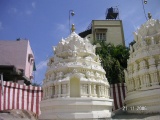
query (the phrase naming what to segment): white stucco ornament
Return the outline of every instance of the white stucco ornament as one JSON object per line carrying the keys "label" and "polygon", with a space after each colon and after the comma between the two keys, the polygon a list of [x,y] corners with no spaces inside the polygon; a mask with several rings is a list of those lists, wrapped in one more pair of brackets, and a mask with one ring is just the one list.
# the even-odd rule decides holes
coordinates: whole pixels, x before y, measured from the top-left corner
{"label": "white stucco ornament", "polygon": [[125,79],[127,87],[127,93],[125,101],[125,103],[128,109],[128,112],[139,113],[155,113],[160,112],[160,22],[159,20],[155,20],[150,18],[147,22],[142,25],[134,34],[134,36],[136,43],[132,46],[130,46],[130,57],[128,60],[128,66],[126,71],[125,69]]}
{"label": "white stucco ornament", "polygon": [[87,120],[101,118],[110,118],[112,110],[112,104],[113,100],[109,98],[109,84],[105,76],[105,72],[101,65],[99,58],[95,53],[95,49],[96,47],[91,44],[88,39],[83,39],[73,31],[66,39],[62,39],[58,44],[58,45],[53,47],[54,55],[48,63],[48,68],[46,73],[46,77],[43,84],[43,99],[41,103],[41,109],[42,113],[39,119],[56,120],[58,119],[63,120],[85,119]]}

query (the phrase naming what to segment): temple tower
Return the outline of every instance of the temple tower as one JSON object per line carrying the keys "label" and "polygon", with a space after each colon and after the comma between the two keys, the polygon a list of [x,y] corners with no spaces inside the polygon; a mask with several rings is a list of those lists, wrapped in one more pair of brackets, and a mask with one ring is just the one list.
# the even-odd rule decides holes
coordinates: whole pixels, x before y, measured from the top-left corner
{"label": "temple tower", "polygon": [[[56,47],[53,47],[54,55],[48,63],[48,68],[46,73],[46,77],[43,84],[43,99],[41,103],[41,109],[42,113],[40,117],[41,120],[45,120],[45,119],[49,120],[58,119],[63,120],[86,119],[86,120],[102,118],[110,118],[112,110],[112,104],[113,100],[109,97],[109,84],[105,75],[105,71],[101,65],[99,56],[95,54],[95,50],[96,46],[93,46],[87,38],[82,38],[74,32],[74,29],[72,29],[72,33],[66,39],[62,39]],[[74,28],[74,26],[71,27]]]}
{"label": "temple tower", "polygon": [[160,21],[158,20],[151,19],[151,15],[149,13],[149,20],[140,27],[134,34],[134,38],[136,42],[133,46],[130,46],[130,57],[128,60],[128,66],[126,71],[125,69],[125,79],[127,87],[127,93],[126,97],[125,102],[127,109],[128,112],[137,113],[155,113],[160,112]]}

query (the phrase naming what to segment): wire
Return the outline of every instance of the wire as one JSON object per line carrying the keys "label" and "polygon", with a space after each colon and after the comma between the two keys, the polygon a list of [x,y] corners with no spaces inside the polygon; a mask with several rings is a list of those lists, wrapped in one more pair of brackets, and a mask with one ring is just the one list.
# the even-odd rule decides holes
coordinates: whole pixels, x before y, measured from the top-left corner
{"label": "wire", "polygon": [[43,62],[37,66],[37,69],[43,64],[47,61],[48,61],[51,56],[53,53],[52,51]]}
{"label": "wire", "polygon": [[[52,50],[51,52],[44,61],[41,61],[43,62],[39,64],[36,68],[37,69],[46,62],[47,62],[53,53]],[[35,75],[36,70],[35,72],[34,70],[34,83],[37,83],[38,85],[42,85],[42,81],[40,81],[40,83],[37,82],[35,78],[36,73]]]}
{"label": "wire", "polygon": [[142,0],[142,4],[144,13],[146,20],[148,20],[146,14],[144,6],[143,0]]}

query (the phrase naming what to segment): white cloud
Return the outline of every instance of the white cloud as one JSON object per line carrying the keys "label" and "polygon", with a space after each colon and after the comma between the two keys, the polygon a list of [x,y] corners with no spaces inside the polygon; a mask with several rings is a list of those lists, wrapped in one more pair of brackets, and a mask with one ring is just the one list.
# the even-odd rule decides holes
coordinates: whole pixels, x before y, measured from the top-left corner
{"label": "white cloud", "polygon": [[12,14],[16,14],[18,12],[17,8],[10,8],[8,11],[8,13]]}
{"label": "white cloud", "polygon": [[27,10],[24,12],[28,15],[31,15],[32,13],[32,11],[31,10]]}
{"label": "white cloud", "polygon": [[32,6],[32,10],[29,9],[24,12],[28,15],[30,15],[34,12],[32,11],[34,7],[35,10],[36,6],[36,2],[32,2],[31,5]]}
{"label": "white cloud", "polygon": [[32,2],[31,5],[34,9],[36,7],[36,3],[34,2]]}
{"label": "white cloud", "polygon": [[[26,10],[18,11],[18,9],[16,8],[10,8],[8,11],[9,14],[15,14],[19,15],[17,14],[22,15],[22,14],[31,15],[32,13],[32,11],[30,9]],[[33,4],[33,6],[34,6],[34,5]]]}
{"label": "white cloud", "polygon": [[62,37],[63,35],[63,37],[69,34],[69,26],[66,25],[68,24],[57,24],[55,25],[57,30],[55,31],[54,29],[53,32],[54,34],[58,34],[58,37]]}
{"label": "white cloud", "polygon": [[2,22],[0,20],[0,30],[4,29],[3,28]]}
{"label": "white cloud", "polygon": [[61,31],[65,31],[66,29],[66,25],[62,24],[57,24],[57,29]]}

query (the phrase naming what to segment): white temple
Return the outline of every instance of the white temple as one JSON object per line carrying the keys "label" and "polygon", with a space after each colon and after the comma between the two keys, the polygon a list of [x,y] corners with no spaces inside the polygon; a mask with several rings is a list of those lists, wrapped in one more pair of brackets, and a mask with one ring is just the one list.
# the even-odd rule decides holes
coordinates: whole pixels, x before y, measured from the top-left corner
{"label": "white temple", "polygon": [[155,113],[160,112],[160,21],[158,20],[154,20],[150,18],[147,22],[142,25],[134,34],[134,38],[136,42],[133,46],[130,46],[130,57],[128,60],[128,66],[126,71],[125,72],[125,79],[127,87],[127,93],[126,97],[125,102],[127,109],[128,112],[137,113]]}
{"label": "white temple", "polygon": [[112,111],[112,104],[113,100],[109,97],[109,84],[105,75],[105,72],[101,65],[100,61],[99,56],[95,54],[95,48],[97,47],[92,45],[87,38],[83,39],[73,31],[67,39],[62,39],[56,47],[53,47],[54,55],[50,60],[48,64],[48,68],[46,73],[46,77],[43,84],[43,99],[41,103],[41,109],[42,113],[40,117],[41,120],[49,120],[58,119],[63,120],[86,119],[86,120],[102,118],[110,118]]}

